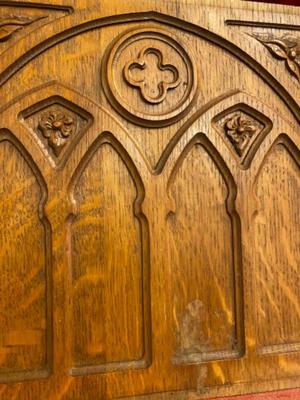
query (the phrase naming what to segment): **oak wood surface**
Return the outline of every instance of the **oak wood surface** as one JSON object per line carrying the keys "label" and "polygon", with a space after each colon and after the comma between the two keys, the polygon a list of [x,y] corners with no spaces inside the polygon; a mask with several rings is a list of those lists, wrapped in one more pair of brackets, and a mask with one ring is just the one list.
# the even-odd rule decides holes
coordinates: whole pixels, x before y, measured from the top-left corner
{"label": "oak wood surface", "polygon": [[300,202],[299,152],[300,138],[300,9],[295,7],[230,0],[131,0],[125,3],[114,0],[41,0],[34,1],[0,1],[0,400],[111,400],[116,399],[191,400],[250,394],[245,399],[300,398],[299,390],[258,395],[253,394],[300,387]]}

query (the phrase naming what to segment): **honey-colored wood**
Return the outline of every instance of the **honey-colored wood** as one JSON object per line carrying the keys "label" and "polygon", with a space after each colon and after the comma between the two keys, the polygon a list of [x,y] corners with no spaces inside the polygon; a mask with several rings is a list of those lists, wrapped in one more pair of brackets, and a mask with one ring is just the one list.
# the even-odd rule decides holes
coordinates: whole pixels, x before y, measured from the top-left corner
{"label": "honey-colored wood", "polygon": [[[272,391],[300,388],[300,202],[300,127],[300,8],[232,0],[129,0],[41,0],[34,1],[0,1],[0,400],[113,400],[118,399],[191,400],[247,394]],[[295,400],[300,399],[300,390],[293,390],[282,396]],[[279,397],[270,393],[263,399]]]}

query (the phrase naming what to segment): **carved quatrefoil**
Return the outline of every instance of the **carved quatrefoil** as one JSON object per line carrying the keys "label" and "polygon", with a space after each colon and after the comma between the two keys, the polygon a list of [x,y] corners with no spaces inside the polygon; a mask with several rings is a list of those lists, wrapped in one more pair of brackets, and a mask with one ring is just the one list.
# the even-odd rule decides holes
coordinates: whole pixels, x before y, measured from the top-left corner
{"label": "carved quatrefoil", "polygon": [[154,127],[166,126],[182,118],[192,105],[195,100],[197,89],[197,71],[190,48],[188,54],[179,37],[174,37],[172,33],[153,27],[147,27],[140,29],[136,29],[125,32],[125,34],[118,38],[104,59],[102,65],[102,80],[105,93],[112,106],[122,115],[134,123],[145,126]]}
{"label": "carved quatrefoil", "polygon": [[176,67],[170,64],[163,64],[163,56],[160,50],[151,47],[149,48],[144,48],[139,54],[138,58],[126,64],[123,71],[125,78],[129,84],[140,89],[141,95],[144,99],[150,103],[157,104],[161,103],[166,98],[168,90],[176,88],[180,84],[181,80],[179,77],[179,73]]}

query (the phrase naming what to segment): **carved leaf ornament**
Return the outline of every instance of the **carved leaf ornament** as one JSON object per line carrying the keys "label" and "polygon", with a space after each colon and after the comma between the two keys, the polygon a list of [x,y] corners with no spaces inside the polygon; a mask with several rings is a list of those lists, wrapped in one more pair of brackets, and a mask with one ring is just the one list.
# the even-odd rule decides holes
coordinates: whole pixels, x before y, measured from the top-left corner
{"label": "carved leaf ornament", "polygon": [[74,118],[66,113],[63,113],[59,111],[52,110],[43,114],[42,115],[38,127],[38,128],[46,139],[48,139],[48,144],[53,150],[55,155],[59,156],[69,137],[74,133],[75,129],[75,123]]}
{"label": "carved leaf ornament", "polygon": [[12,37],[13,33],[25,26],[30,24],[40,19],[46,17],[34,17],[24,16],[9,15],[5,16],[1,16],[0,19],[0,42],[3,42],[8,40]]}
{"label": "carved leaf ornament", "polygon": [[292,36],[288,34],[278,38],[271,34],[253,34],[253,36],[265,46],[269,50],[271,54],[277,58],[285,61],[287,68],[298,80],[300,83],[300,39],[296,37]]}

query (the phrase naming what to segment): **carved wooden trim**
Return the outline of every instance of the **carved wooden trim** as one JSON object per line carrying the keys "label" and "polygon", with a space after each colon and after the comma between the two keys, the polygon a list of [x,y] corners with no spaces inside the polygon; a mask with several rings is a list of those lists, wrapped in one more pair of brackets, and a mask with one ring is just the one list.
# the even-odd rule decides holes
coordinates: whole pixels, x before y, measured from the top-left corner
{"label": "carved wooden trim", "polygon": [[291,74],[296,77],[300,83],[300,37],[293,36],[289,34],[286,34],[282,36],[278,36],[270,33],[263,34],[257,33],[253,33],[252,36],[264,45],[274,57],[280,60],[284,60],[286,67]]}
{"label": "carved wooden trim", "polygon": [[292,24],[286,24],[267,22],[256,21],[244,20],[239,20],[227,19],[225,22],[226,25],[231,26],[240,26],[251,27],[266,28],[275,29],[292,30],[299,31],[300,29],[300,25]]}
{"label": "carved wooden trim", "polygon": [[46,18],[46,16],[33,17],[20,15],[8,15],[4,16],[0,16],[0,42],[4,42],[8,40],[12,37],[14,33],[26,26],[31,24],[41,19]]}
{"label": "carved wooden trim", "polygon": [[[70,14],[74,11],[72,7],[60,5],[37,3],[32,3],[24,1],[0,1],[1,16],[0,17],[0,44],[5,42],[11,39],[15,33],[32,24],[42,19],[46,19],[50,15],[43,15],[37,16],[27,15],[26,10],[30,9],[45,10],[62,12]],[[15,9],[19,9],[17,13]]]}
{"label": "carved wooden trim", "polygon": [[67,5],[63,5],[46,3],[33,2],[25,1],[5,0],[1,0],[0,3],[0,7],[4,6],[5,7],[15,7],[19,8],[44,9],[58,11],[62,11],[67,13],[70,14],[74,11],[73,7]]}
{"label": "carved wooden trim", "polygon": [[112,17],[107,17],[83,23],[52,37],[45,40],[34,47],[28,52],[20,57],[15,61],[0,74],[0,85],[4,84],[10,78],[21,68],[37,56],[55,45],[73,37],[96,28],[100,27],[128,22],[151,21],[160,22],[195,34],[215,44],[228,51],[235,56],[246,65],[255,70],[257,74],[267,81],[274,90],[285,102],[294,114],[298,121],[300,121],[300,109],[298,104],[283,86],[279,84],[272,74],[267,71],[264,67],[234,44],[223,38],[222,39],[216,34],[193,24],[171,16],[167,16],[158,12],[141,12],[130,15],[130,19],[128,16],[119,15]]}

